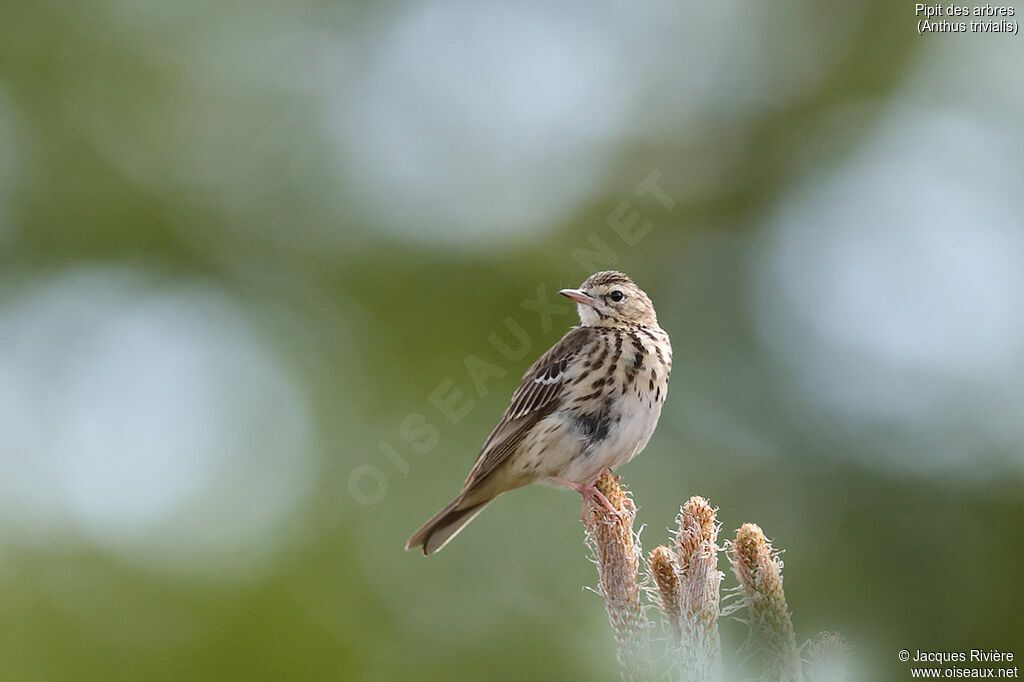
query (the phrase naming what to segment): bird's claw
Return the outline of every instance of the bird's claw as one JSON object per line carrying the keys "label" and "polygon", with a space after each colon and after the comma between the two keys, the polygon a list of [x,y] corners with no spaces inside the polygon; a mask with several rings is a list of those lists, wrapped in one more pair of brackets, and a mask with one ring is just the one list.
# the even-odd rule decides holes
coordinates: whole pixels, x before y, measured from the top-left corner
{"label": "bird's claw", "polygon": [[[557,477],[551,477],[554,481],[578,492],[583,497],[582,518],[586,522],[589,503],[592,502],[617,518],[622,518],[626,510],[617,509],[606,496],[597,487],[595,483],[585,484],[579,484]],[[624,502],[630,512],[635,512],[636,508],[632,500],[626,497]]]}
{"label": "bird's claw", "polygon": [[592,485],[587,492],[590,494],[591,499],[597,502],[601,506],[614,515],[621,516],[622,511],[614,507],[614,506],[607,497],[597,487]]}

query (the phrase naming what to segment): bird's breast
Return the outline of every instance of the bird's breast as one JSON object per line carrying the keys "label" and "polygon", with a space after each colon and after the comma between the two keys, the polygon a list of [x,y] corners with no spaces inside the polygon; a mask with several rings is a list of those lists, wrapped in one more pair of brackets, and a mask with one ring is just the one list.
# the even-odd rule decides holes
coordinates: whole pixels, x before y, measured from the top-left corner
{"label": "bird's breast", "polygon": [[568,418],[573,434],[579,439],[581,446],[565,477],[574,481],[589,482],[606,467],[614,468],[630,460],[645,447],[657,424],[667,392],[667,385],[671,367],[671,347],[664,331],[656,328],[640,327],[609,331],[582,362],[576,380],[576,388],[570,391]]}

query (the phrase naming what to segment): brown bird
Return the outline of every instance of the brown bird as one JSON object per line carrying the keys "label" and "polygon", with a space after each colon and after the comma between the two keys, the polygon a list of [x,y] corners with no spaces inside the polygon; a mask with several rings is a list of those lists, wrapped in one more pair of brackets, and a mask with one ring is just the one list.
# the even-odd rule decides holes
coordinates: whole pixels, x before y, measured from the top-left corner
{"label": "brown bird", "polygon": [[594,485],[601,473],[629,461],[645,447],[657,424],[666,395],[673,354],[667,333],[659,327],[653,305],[647,295],[621,272],[607,271],[594,274],[577,289],[565,289],[559,292],[577,303],[581,325],[572,328],[529,368],[503,416],[489,437],[458,496],[422,526],[407,542],[406,550],[422,546],[425,556],[440,550],[500,493],[534,482],[549,481],[575,489],[584,497],[584,511],[590,498],[614,510]]}

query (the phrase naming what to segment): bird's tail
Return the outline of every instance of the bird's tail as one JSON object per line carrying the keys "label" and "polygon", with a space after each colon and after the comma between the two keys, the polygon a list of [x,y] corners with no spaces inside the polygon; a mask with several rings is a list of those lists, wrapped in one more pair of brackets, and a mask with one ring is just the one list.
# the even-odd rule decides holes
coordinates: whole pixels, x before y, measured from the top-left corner
{"label": "bird's tail", "polygon": [[463,497],[459,496],[436,514],[419,529],[408,541],[405,547],[406,551],[418,547],[422,547],[424,555],[429,555],[440,550],[449,542],[471,521],[480,513],[490,500],[463,507]]}

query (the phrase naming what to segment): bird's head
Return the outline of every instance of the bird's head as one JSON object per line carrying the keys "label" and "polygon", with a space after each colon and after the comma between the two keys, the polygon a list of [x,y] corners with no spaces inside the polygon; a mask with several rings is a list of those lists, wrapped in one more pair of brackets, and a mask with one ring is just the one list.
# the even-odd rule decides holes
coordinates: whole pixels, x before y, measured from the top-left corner
{"label": "bird's head", "polygon": [[615,271],[603,271],[595,274],[586,279],[578,289],[564,289],[559,292],[577,303],[580,320],[583,326],[607,326],[611,327],[637,325],[657,326],[657,318],[652,302],[644,292],[625,274]]}

